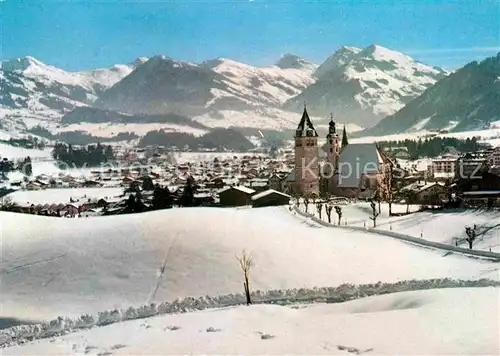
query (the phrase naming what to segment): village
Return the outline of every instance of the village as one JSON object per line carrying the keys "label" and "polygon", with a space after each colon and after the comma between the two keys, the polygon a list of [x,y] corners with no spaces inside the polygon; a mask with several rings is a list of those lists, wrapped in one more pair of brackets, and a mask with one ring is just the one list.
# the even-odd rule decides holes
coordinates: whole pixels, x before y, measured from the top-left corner
{"label": "village", "polygon": [[[87,217],[153,210],[153,202],[161,194],[166,194],[165,202],[154,208],[169,208],[173,206],[216,206],[220,207],[288,205],[291,200],[307,199],[326,203],[334,198],[347,198],[353,201],[371,201],[417,205],[422,209],[435,209],[482,206],[492,208],[497,206],[500,195],[500,148],[489,148],[475,152],[459,152],[450,146],[442,156],[430,159],[411,161],[404,147],[390,147],[382,149],[375,143],[349,143],[346,131],[339,135],[332,116],[324,146],[320,147],[317,133],[305,109],[296,131],[294,144],[279,149],[279,154],[274,157],[264,153],[222,154],[213,153],[210,159],[202,153],[183,160],[177,159],[183,154],[160,147],[154,147],[117,150],[115,162],[95,168],[77,169],[28,177],[17,172],[2,176],[2,209],[34,214],[73,217]],[[140,208],[125,207],[131,204],[130,195],[138,198]],[[190,196],[186,202],[186,186]],[[9,157],[2,157],[5,163]]]}

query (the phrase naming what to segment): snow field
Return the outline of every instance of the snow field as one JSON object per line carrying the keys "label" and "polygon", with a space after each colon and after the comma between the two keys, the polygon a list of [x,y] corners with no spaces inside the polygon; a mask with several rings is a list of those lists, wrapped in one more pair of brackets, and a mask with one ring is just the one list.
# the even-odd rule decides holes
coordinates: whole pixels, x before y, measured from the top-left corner
{"label": "snow field", "polygon": [[[476,210],[463,210],[459,209],[433,212],[417,212],[420,206],[416,205],[410,205],[410,210],[413,214],[396,217],[396,216],[389,217],[388,204],[381,203],[381,213],[377,219],[377,229],[391,231],[454,246],[457,238],[459,242],[458,246],[468,248],[467,242],[463,240],[466,236],[465,231],[465,226],[472,226],[476,224],[478,228],[478,234],[477,241],[473,244],[473,249],[495,252],[500,252],[500,215],[498,211]],[[362,226],[373,227],[373,223],[370,217],[372,213],[370,204],[366,202],[341,205],[343,210],[342,225],[346,222],[348,226]],[[406,213],[406,205],[393,204],[392,209],[393,213]],[[309,213],[319,217],[315,204],[310,204],[308,208]],[[332,214],[332,223],[337,224],[338,218],[333,209]],[[322,210],[322,220],[327,221],[326,211]],[[304,212],[304,205],[300,204],[300,209]]]}
{"label": "snow field", "polygon": [[92,201],[104,198],[111,199],[123,194],[123,188],[49,188],[51,189],[38,190],[36,191],[22,190],[14,192],[8,195],[13,201],[23,206],[28,206],[32,204],[38,205],[66,203],[70,203],[70,199],[77,200],[81,203],[87,202],[90,198]]}
{"label": "snow field", "polygon": [[[252,256],[255,265],[250,274],[251,290],[264,290],[339,285],[345,283],[355,284],[400,281],[412,279],[448,278],[471,279],[488,278],[499,280],[498,269],[494,263],[457,256],[443,256],[441,252],[426,250],[391,239],[382,238],[372,234],[317,227],[294,217],[284,207],[253,209],[183,208],[128,215],[101,217],[91,219],[65,219],[1,212],[0,217],[2,240],[2,259],[0,269],[3,287],[1,316],[36,321],[46,320],[59,316],[75,317],[85,313],[96,313],[105,309],[134,307],[149,303],[191,296],[215,295],[242,292],[242,277],[235,256],[245,250]],[[158,272],[165,263],[165,270],[160,279]]]}
{"label": "snow field", "polygon": [[[146,319],[129,321],[69,334],[57,332],[57,326],[62,326],[62,321],[54,322],[46,336],[51,338],[24,344],[25,338],[11,341],[10,347],[2,350],[4,355],[57,354],[94,353],[100,355],[125,354],[318,354],[340,355],[369,353],[409,355],[420,354],[499,354],[498,300],[500,289],[488,287],[484,288],[460,288],[411,291],[370,297],[337,304],[301,304],[237,306],[193,312],[157,316]],[[5,333],[1,336],[6,340],[9,334]],[[26,334],[30,327],[23,327]]]}

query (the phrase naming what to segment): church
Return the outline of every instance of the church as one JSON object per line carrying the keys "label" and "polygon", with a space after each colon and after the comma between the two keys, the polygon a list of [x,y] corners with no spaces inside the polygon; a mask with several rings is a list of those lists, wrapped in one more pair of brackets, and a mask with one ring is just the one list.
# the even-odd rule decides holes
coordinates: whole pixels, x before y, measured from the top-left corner
{"label": "church", "polygon": [[337,133],[335,123],[332,116],[328,126],[325,145],[320,147],[318,141],[319,137],[304,105],[304,110],[294,136],[295,167],[288,179],[292,193],[302,196],[310,196],[314,194],[318,196],[331,195],[364,199],[370,199],[377,195],[381,200],[389,196],[392,176],[392,163],[376,144],[349,144],[345,127],[344,127],[341,139]]}

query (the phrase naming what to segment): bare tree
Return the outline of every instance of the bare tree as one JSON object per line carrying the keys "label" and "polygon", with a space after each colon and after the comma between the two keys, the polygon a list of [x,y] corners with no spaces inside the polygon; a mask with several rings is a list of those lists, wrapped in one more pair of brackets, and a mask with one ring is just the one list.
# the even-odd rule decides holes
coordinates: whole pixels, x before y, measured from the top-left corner
{"label": "bare tree", "polygon": [[236,255],[236,259],[237,259],[243,272],[244,276],[244,288],[246,299],[246,301],[247,305],[248,305],[252,304],[251,299],[249,287],[249,274],[250,270],[253,265],[253,262],[251,256],[250,256],[244,251],[243,250],[241,256]]}
{"label": "bare tree", "polygon": [[379,185],[375,193],[375,198],[377,202],[378,208],[378,214],[382,213],[381,212],[381,207],[382,193],[382,189]]}
{"label": "bare tree", "polygon": [[392,216],[392,210],[393,196],[396,189],[395,184],[396,182],[394,178],[394,174],[395,172],[393,168],[393,163],[385,164],[385,167],[382,181],[383,185],[383,194],[385,197],[385,199],[388,203],[389,212],[389,216]]}
{"label": "bare tree", "polygon": [[467,238],[465,239],[468,243],[469,244],[469,248],[472,249],[473,245],[474,240],[475,241],[477,234],[477,227],[475,223],[472,228],[469,226],[465,227],[465,231],[467,235]]}
{"label": "bare tree", "polygon": [[308,196],[304,196],[303,201],[305,206],[305,210],[306,214],[308,212],[309,198]]}
{"label": "bare tree", "polygon": [[316,205],[317,210],[320,220],[322,217],[323,203],[321,202],[317,202]]}
{"label": "bare tree", "polygon": [[342,215],[342,208],[339,206],[335,206],[335,210],[338,217],[338,224],[340,227]]}
{"label": "bare tree", "polygon": [[326,211],[326,212],[328,219],[328,223],[331,223],[331,215],[333,207],[331,204],[327,204],[325,209]]}
{"label": "bare tree", "polygon": [[406,190],[408,191],[403,192],[403,195],[407,205],[406,213],[409,214],[410,212],[410,204],[412,204],[415,200],[417,196],[415,191],[411,189]]}
{"label": "bare tree", "polygon": [[375,202],[372,200],[370,203],[370,204],[372,211],[372,216],[370,216],[370,218],[373,222],[373,226],[375,229],[376,225],[376,220],[379,215],[379,211],[378,213],[377,210]]}

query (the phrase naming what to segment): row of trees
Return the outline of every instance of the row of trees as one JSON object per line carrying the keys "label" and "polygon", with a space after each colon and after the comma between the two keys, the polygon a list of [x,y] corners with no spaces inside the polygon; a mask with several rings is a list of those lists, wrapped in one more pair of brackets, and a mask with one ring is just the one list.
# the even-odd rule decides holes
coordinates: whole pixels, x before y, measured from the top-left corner
{"label": "row of trees", "polygon": [[45,148],[45,142],[37,137],[35,136],[28,135],[27,137],[23,138],[11,138],[8,140],[0,140],[0,141],[9,145],[19,147],[23,147],[29,149],[39,149],[41,150]]}
{"label": "row of trees", "polygon": [[115,158],[112,147],[108,145],[102,145],[99,143],[95,145],[89,145],[85,147],[74,147],[70,144],[68,145],[64,143],[57,143],[54,147],[52,154],[53,158],[57,161],[72,167],[78,168],[86,166],[91,167],[95,167],[107,162],[113,161]]}
{"label": "row of trees", "polygon": [[[143,178],[142,186],[136,181],[132,182],[124,192],[125,194],[129,194],[124,207],[120,212],[121,214],[138,213],[146,211],[172,208],[174,204],[183,207],[190,207],[196,205],[195,194],[198,189],[198,187],[194,179],[190,176],[189,176],[180,195],[176,195],[172,194],[167,186],[161,186],[158,184],[155,185],[150,177]],[[148,205],[144,204],[143,191],[153,191],[153,196],[150,204]]]}
{"label": "row of trees", "polygon": [[179,132],[166,132],[163,130],[148,132],[139,142],[139,146],[145,147],[148,146],[155,146],[176,147],[180,149],[188,148],[194,150],[203,148],[208,149],[226,150],[246,152],[255,146],[242,134],[238,131],[230,128],[216,128],[199,137],[192,134]]}
{"label": "row of trees", "polygon": [[416,159],[426,157],[436,157],[445,153],[447,147],[453,147],[459,152],[473,152],[487,147],[483,144],[479,143],[478,138],[474,137],[465,139],[465,140],[452,137],[434,137],[429,139],[423,139],[413,140],[409,139],[396,141],[382,141],[377,143],[380,148],[406,147],[409,153],[410,159]]}
{"label": "row of trees", "polygon": [[[305,212],[308,213],[308,208],[311,203],[315,204],[319,218],[322,219],[322,211],[325,210],[329,224],[331,221],[331,215],[333,208],[338,218],[337,225],[341,226],[341,221],[343,214],[342,207],[335,205],[330,201],[326,200],[317,200],[316,196],[312,194],[311,198],[307,196],[302,199]],[[461,242],[467,242],[469,249],[473,249],[473,243],[477,240],[478,232],[478,228],[476,224],[472,226],[465,226],[465,233],[466,237],[462,239],[456,239],[456,247]],[[370,214],[369,219],[373,221],[373,228],[377,228],[377,219],[381,213],[380,206],[380,202],[378,202],[378,209],[376,200],[370,200]],[[294,203],[300,208],[300,198],[297,196],[294,197]]]}
{"label": "row of trees", "polygon": [[15,161],[10,160],[6,158],[0,160],[0,174],[2,178],[5,178],[7,173],[14,171],[19,171],[23,173],[28,176],[32,176],[32,164],[31,157],[28,156],[22,159]]}

